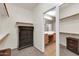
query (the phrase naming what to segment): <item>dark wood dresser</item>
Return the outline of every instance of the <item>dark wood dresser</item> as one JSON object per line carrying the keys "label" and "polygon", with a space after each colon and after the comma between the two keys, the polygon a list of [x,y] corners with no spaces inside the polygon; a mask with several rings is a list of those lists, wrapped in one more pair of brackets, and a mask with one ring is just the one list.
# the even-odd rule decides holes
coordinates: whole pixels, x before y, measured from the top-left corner
{"label": "dark wood dresser", "polygon": [[77,38],[68,37],[66,38],[67,40],[67,49],[79,55],[79,39]]}
{"label": "dark wood dresser", "polygon": [[19,50],[27,47],[33,46],[33,31],[34,27],[30,26],[19,26],[19,44],[18,48]]}

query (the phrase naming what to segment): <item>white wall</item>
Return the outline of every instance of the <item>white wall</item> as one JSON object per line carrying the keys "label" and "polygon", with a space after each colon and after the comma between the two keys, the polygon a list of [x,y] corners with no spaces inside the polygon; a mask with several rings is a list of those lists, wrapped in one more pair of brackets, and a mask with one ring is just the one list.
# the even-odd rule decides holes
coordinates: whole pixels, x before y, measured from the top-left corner
{"label": "white wall", "polygon": [[17,20],[18,21],[26,22],[33,23],[32,12],[30,10],[21,8],[19,7],[17,7],[11,4],[6,4],[10,15],[10,17],[0,17],[0,32],[9,32],[10,34],[0,45],[0,49],[9,48],[13,48],[11,49],[17,48],[18,44],[18,30],[16,24]]}
{"label": "white wall", "polygon": [[55,21],[51,22],[53,23],[53,31],[56,31],[56,19],[55,17]]}
{"label": "white wall", "polygon": [[65,32],[74,33],[78,33],[79,35],[79,15],[76,15],[68,18],[66,18],[62,20],[60,20],[60,32]]}
{"label": "white wall", "polygon": [[[74,15],[74,16],[66,18],[60,20],[60,32],[66,32],[71,33],[75,33],[79,34],[79,15]],[[61,9],[60,10],[60,17],[65,17],[69,15],[69,16],[76,13],[77,12],[79,12],[79,9],[78,11],[79,8],[78,8],[79,4],[71,4],[73,5],[68,5],[65,7]],[[75,35],[65,34],[60,34],[60,44],[64,45],[65,47],[66,45],[66,37],[72,37],[79,38],[79,35]],[[64,10],[63,11],[63,9],[64,9]],[[68,10],[68,11],[67,12],[67,10]]]}
{"label": "white wall", "polygon": [[[60,20],[60,32],[66,32],[71,33],[75,33],[79,34],[79,15],[75,15],[75,16],[63,19],[64,20]],[[79,38],[79,35],[75,35],[65,34],[60,34],[60,42],[61,44],[66,46],[66,37],[70,37],[68,36],[72,37]]]}
{"label": "white wall", "polygon": [[68,3],[64,3],[66,4],[61,5],[60,10],[60,19],[63,18],[70,16],[74,14],[75,14],[79,13],[79,3],[70,3],[72,4]]}
{"label": "white wall", "polygon": [[51,8],[57,4],[50,3],[46,3],[48,4],[40,4],[33,10],[24,9],[19,7],[17,7],[11,4],[7,4],[8,12],[9,10],[10,17],[0,17],[0,23],[1,27],[0,28],[0,32],[8,32],[11,34],[3,41],[4,42],[0,44],[0,49],[9,48],[13,48],[11,49],[17,48],[18,44],[18,33],[17,35],[18,31],[17,26],[16,27],[16,22],[19,21],[33,23],[34,25],[34,46],[40,50],[40,51],[44,52],[44,26],[43,13]]}
{"label": "white wall", "polygon": [[79,35],[71,34],[72,35],[68,34],[60,34],[60,44],[65,45],[63,46],[67,46],[66,43],[66,37],[71,37],[78,38],[79,40]]}
{"label": "white wall", "polygon": [[45,3],[43,4],[39,4],[34,10],[34,25],[35,27],[34,32],[35,30],[34,35],[34,46],[40,50],[40,51],[44,52],[44,22],[43,15],[44,17],[43,13],[52,8],[57,4],[49,3]]}

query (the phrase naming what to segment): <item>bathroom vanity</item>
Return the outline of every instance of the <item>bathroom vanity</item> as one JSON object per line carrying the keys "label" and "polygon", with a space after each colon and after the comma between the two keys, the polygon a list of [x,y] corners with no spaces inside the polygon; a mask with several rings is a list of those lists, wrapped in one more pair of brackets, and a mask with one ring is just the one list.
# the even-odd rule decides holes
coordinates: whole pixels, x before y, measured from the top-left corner
{"label": "bathroom vanity", "polygon": [[55,42],[56,38],[56,33],[53,31],[46,31],[44,34],[45,45],[49,45],[47,44]]}

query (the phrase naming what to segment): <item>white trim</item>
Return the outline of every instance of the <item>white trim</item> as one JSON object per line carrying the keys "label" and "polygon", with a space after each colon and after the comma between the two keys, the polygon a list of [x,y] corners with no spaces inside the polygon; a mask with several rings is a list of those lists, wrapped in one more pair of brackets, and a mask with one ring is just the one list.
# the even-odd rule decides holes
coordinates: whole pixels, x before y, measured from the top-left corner
{"label": "white trim", "polygon": [[59,56],[59,50],[60,52],[59,47],[59,6],[61,5],[57,5],[56,8],[56,55]]}
{"label": "white trim", "polygon": [[56,56],[59,56],[60,54],[60,44],[59,41],[60,43],[59,34],[59,30],[60,32],[59,27],[59,7],[64,3],[59,3],[56,7]]}

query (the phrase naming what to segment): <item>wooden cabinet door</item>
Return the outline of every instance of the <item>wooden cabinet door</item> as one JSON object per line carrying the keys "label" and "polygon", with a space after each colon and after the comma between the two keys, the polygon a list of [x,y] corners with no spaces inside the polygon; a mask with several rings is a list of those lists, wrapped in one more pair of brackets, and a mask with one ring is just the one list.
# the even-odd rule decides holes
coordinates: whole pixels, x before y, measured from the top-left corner
{"label": "wooden cabinet door", "polygon": [[19,49],[25,48],[26,47],[33,46],[33,27],[29,27],[21,26],[19,28]]}

